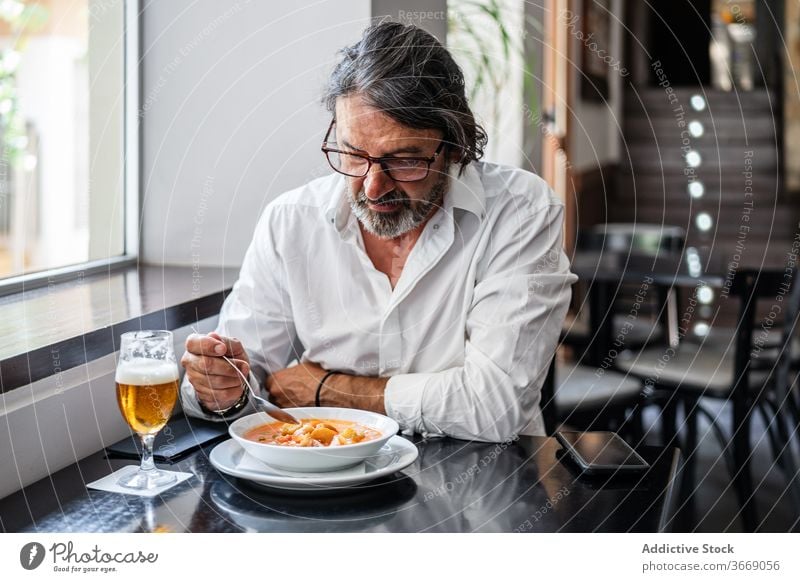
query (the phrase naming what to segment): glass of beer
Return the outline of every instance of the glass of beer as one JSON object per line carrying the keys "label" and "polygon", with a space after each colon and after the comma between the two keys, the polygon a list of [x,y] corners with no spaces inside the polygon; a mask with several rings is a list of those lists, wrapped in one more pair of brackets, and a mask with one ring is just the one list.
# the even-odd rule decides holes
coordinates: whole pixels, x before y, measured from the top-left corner
{"label": "glass of beer", "polygon": [[116,373],[117,400],[123,417],[131,428],[141,439],[143,447],[141,464],[138,472],[120,479],[118,483],[125,487],[141,490],[151,489],[174,482],[176,477],[173,473],[157,470],[153,458],[153,445],[156,434],[165,426],[170,417],[178,396],[179,384],[178,367],[173,346],[173,334],[169,331],[137,331],[122,334],[119,358]]}

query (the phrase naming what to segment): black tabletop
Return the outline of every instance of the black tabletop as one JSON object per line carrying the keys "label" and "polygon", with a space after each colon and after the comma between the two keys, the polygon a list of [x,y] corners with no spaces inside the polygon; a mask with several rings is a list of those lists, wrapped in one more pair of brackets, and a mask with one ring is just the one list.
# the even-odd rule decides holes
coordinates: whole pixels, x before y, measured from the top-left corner
{"label": "black tabletop", "polygon": [[693,287],[700,284],[718,288],[728,284],[737,270],[744,269],[764,273],[783,273],[786,266],[782,261],[785,257],[765,257],[757,262],[750,261],[739,263],[725,259],[719,254],[715,255],[707,249],[697,249],[691,248],[682,252],[641,253],[629,251],[607,250],[580,250],[574,253],[571,263],[571,269],[581,280],[589,282],[610,283],[628,282],[641,283],[647,278],[650,283],[667,287]]}
{"label": "black tabletop", "polygon": [[193,478],[152,499],[85,489],[84,485],[134,461],[108,458],[99,452],[0,501],[0,532],[128,532],[151,531],[186,532],[515,532],[661,531],[668,527],[678,450],[644,446],[639,452],[652,464],[648,472],[640,476],[600,480],[582,478],[561,454],[555,438],[523,437],[510,444],[475,443],[451,439],[412,439],[419,448],[419,459],[401,472],[343,493],[276,494],[218,472],[207,459],[213,445],[197,450],[170,468],[193,473]]}
{"label": "black tabletop", "polygon": [[575,253],[570,268],[581,280],[603,282],[640,282],[649,277],[651,283],[667,286],[694,286],[701,282],[712,287],[721,287],[728,276],[728,266],[717,260],[707,260],[701,254],[664,252],[650,255],[616,251],[580,251]]}

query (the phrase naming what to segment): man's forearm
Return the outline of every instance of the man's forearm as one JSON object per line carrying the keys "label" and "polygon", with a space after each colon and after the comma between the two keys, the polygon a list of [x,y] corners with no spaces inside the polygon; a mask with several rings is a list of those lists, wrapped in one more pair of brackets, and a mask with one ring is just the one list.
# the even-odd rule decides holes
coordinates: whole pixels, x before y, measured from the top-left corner
{"label": "man's forearm", "polygon": [[372,377],[358,376],[337,373],[328,377],[320,393],[320,402],[322,406],[332,406],[361,409],[385,414],[384,395],[388,379]]}
{"label": "man's forearm", "polygon": [[[320,391],[320,405],[327,406],[363,409],[385,414],[384,394],[388,379],[350,375],[336,372],[327,377]],[[305,362],[276,372],[266,379],[266,387],[274,402],[281,407],[299,407],[314,406],[317,387],[329,371],[312,362]]]}

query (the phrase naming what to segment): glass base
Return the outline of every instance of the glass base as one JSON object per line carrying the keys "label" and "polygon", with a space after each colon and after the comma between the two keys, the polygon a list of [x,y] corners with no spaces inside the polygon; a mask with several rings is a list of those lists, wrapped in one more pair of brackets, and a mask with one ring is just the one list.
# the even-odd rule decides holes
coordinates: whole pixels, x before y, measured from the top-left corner
{"label": "glass base", "polygon": [[118,480],[118,484],[123,487],[139,490],[148,490],[171,484],[177,480],[177,476],[173,473],[165,472],[157,469],[145,470],[140,470],[133,474],[122,478]]}

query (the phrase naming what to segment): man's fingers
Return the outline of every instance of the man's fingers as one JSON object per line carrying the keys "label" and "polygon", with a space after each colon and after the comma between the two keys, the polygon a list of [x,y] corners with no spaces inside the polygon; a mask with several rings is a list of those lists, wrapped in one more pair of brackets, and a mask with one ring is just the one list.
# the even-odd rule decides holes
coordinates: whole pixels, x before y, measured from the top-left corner
{"label": "man's fingers", "polygon": [[233,404],[241,397],[242,391],[242,384],[234,378],[201,374],[193,372],[187,372],[187,376],[195,391],[197,397],[208,409],[216,409],[225,408]]}
{"label": "man's fingers", "polygon": [[232,378],[218,376],[196,375],[188,375],[190,381],[196,392],[200,395],[209,396],[216,392],[237,391],[237,396],[241,394],[242,386],[241,382],[237,382]]}
{"label": "man's fingers", "polygon": [[[207,374],[237,378],[241,378],[236,371],[226,360],[220,357],[213,357],[196,355],[187,351],[181,360],[182,365],[188,370],[192,370],[201,374]],[[249,372],[249,364],[242,360],[232,360],[239,370],[246,376]]]}
{"label": "man's fingers", "polygon": [[193,382],[191,376],[189,379],[198,394],[210,396],[214,393],[218,392],[223,394],[230,391],[236,392],[237,397],[242,394],[242,386],[241,382],[235,382],[228,378],[212,376],[196,376]]}
{"label": "man's fingers", "polygon": [[231,361],[235,364],[241,373],[246,376],[249,374],[250,369],[248,361],[232,358],[231,357]]}
{"label": "man's fingers", "polygon": [[201,355],[224,355],[227,350],[227,346],[218,336],[213,338],[211,334],[207,335],[197,334],[193,333],[188,336],[186,342],[186,350],[192,354]]}
{"label": "man's fingers", "polygon": [[226,347],[226,355],[233,358],[241,358],[246,353],[242,344],[238,339],[219,335],[215,332],[211,332],[208,336],[223,343]]}
{"label": "man's fingers", "polygon": [[196,393],[197,397],[203,404],[207,408],[214,410],[229,407],[241,398],[242,390],[240,386],[234,388],[222,390],[208,390],[204,387],[196,388]]}
{"label": "man's fingers", "polygon": [[[237,369],[246,377],[250,371],[249,362],[244,348],[239,340],[222,336],[214,332],[207,335],[191,334],[186,341],[186,351],[181,359],[181,364],[186,368],[188,380],[192,385],[200,402],[209,409],[222,409],[233,405],[242,395],[242,381]],[[230,357],[231,363],[221,356]]]}
{"label": "man's fingers", "polygon": [[183,358],[184,365],[188,371],[190,370],[201,375],[210,375],[232,377],[238,377],[238,375],[226,361],[221,358],[193,355],[195,354],[188,354]]}

